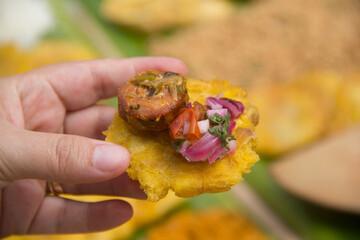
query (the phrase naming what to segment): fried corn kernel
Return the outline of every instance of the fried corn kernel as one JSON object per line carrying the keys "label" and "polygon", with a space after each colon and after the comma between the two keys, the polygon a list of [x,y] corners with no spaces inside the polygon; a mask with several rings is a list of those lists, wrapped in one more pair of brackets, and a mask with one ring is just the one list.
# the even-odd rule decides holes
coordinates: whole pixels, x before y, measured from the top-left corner
{"label": "fried corn kernel", "polygon": [[181,212],[173,216],[167,221],[160,225],[150,230],[148,240],[162,240],[169,239],[169,235],[174,240],[185,240],[189,239],[206,240],[214,239],[231,240],[235,239],[242,240],[262,240],[267,239],[266,236],[244,217],[239,214],[220,209],[210,209],[199,212]]}
{"label": "fried corn kernel", "polygon": [[[210,165],[208,162],[189,162],[179,154],[175,150],[172,146],[170,137],[168,131],[156,133],[141,131],[133,128],[116,114],[111,125],[108,130],[103,133],[106,135],[106,141],[121,145],[127,148],[131,155],[130,167],[126,170],[131,178],[139,181],[150,201],[157,201],[166,196],[170,189],[174,191],[177,196],[182,197],[193,197],[203,193],[214,193],[228,191],[231,187],[242,180],[242,174],[250,172],[250,167],[260,159],[254,150],[256,143],[256,138],[255,134],[244,142],[238,144],[234,154],[223,158]],[[239,128],[246,128],[254,131],[258,120],[258,116],[257,109],[248,101],[246,92],[240,87],[231,86],[229,82],[218,80],[206,81],[195,79],[189,79],[187,84],[189,97],[192,102],[197,101],[205,104],[206,97],[215,96],[222,93],[225,97],[240,101],[245,105],[245,112],[236,120],[237,124],[233,134],[237,138],[241,138]]]}

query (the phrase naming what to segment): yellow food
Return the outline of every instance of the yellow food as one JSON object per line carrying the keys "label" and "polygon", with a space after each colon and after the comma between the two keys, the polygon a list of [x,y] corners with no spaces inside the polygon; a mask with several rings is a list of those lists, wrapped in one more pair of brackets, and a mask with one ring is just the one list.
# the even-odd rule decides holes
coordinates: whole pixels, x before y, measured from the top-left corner
{"label": "yellow food", "polygon": [[359,74],[348,77],[343,83],[336,96],[337,103],[336,107],[335,116],[332,118],[330,131],[334,131],[348,127],[360,123],[360,74]]}
{"label": "yellow food", "polygon": [[[150,201],[157,201],[162,198],[168,193],[169,189],[173,190],[178,197],[192,197],[204,193],[213,193],[226,191],[242,180],[242,174],[249,172],[252,165],[260,159],[254,150],[256,143],[256,137],[255,135],[243,143],[238,144],[234,155],[228,156],[210,165],[208,162],[187,162],[181,155],[177,154],[171,144],[169,133],[167,131],[157,133],[157,134],[136,130],[126,123],[116,114],[111,125],[108,130],[104,132],[107,141],[122,145],[130,151],[131,155],[131,160],[130,165],[127,171],[131,178],[139,181]],[[245,112],[238,118],[234,136],[239,137],[239,127],[254,130],[258,120],[258,114],[256,108],[248,101],[246,92],[240,87],[231,86],[229,82],[220,80],[206,81],[194,79],[189,79],[187,84],[190,101],[198,101],[204,104],[206,97],[213,96],[223,93],[225,97],[240,101],[245,105]]]}
{"label": "yellow food", "polygon": [[261,113],[261,122],[257,129],[257,134],[260,140],[258,146],[258,151],[267,155],[279,155],[310,143],[322,136],[332,132],[341,130],[347,127],[360,123],[360,75],[346,76],[329,72],[317,71],[303,76],[294,80],[289,83],[275,83],[254,87],[251,91],[252,100]]}
{"label": "yellow food", "polygon": [[258,146],[259,152],[268,155],[278,155],[309,143],[323,134],[327,128],[330,111],[322,96],[310,91],[305,91],[300,88],[292,86],[280,84],[273,84],[253,89],[252,100],[261,113],[261,121],[257,129],[257,134],[260,140]]}
{"label": "yellow food", "polygon": [[87,60],[96,58],[98,55],[87,46],[77,42],[66,40],[45,40],[38,45],[28,50],[19,49],[12,45],[0,46],[0,77],[16,74],[28,71],[50,64],[67,61],[82,60]]}
{"label": "yellow food", "polygon": [[87,46],[79,42],[62,40],[48,40],[43,42],[35,47],[29,52],[29,56],[30,68],[33,69],[46,65],[60,62],[80,60],[87,60],[96,58],[97,54]]}
{"label": "yellow food", "polygon": [[173,216],[163,224],[149,231],[149,240],[162,240],[169,239],[170,235],[172,240],[186,240],[190,239],[203,240],[219,239],[224,240],[231,240],[235,239],[240,240],[262,240],[267,239],[264,234],[245,218],[239,214],[233,213],[220,209],[211,209],[196,213],[188,212],[182,212]]}
{"label": "yellow food", "polygon": [[233,10],[233,8],[229,1],[225,0],[142,0],[103,0],[101,7],[102,16],[116,23],[133,27],[148,32],[162,30],[187,24],[223,18],[229,15]]}

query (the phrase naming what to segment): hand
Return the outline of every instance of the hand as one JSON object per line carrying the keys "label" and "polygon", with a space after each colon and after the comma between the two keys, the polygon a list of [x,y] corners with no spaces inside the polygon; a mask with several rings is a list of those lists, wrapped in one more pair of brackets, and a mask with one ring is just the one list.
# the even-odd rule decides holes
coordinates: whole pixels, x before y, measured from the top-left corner
{"label": "hand", "polygon": [[125,171],[128,166],[130,156],[127,150],[120,146],[102,141],[103,137],[102,133],[110,124],[116,109],[108,106],[95,105],[98,100],[115,96],[120,85],[141,71],[151,69],[178,72],[186,75],[186,68],[181,61],[169,58],[150,58],[115,59],[99,60],[55,64],[26,73],[0,79],[0,210],[0,238],[13,234],[68,233],[77,233],[106,230],[122,224],[132,217],[132,208],[127,202],[120,200],[112,200],[95,203],[78,202],[46,194],[46,181],[56,181],[61,183],[65,192],[71,194],[93,194],[123,196],[138,198],[146,197],[136,182],[128,178]]}

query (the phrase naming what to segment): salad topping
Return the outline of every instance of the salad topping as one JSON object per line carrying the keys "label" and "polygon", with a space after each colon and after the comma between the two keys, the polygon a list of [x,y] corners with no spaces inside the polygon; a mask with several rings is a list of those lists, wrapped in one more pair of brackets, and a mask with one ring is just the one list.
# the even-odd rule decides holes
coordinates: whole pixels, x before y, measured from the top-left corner
{"label": "salad topping", "polygon": [[190,103],[180,110],[180,115],[169,124],[171,138],[175,140],[173,145],[178,153],[180,153],[188,162],[207,161],[211,164],[228,154],[230,155],[234,153],[237,145],[236,139],[232,133],[236,125],[236,121],[244,111],[244,105],[238,101],[218,96],[217,98],[209,97],[206,100],[206,105],[203,105],[198,102]]}

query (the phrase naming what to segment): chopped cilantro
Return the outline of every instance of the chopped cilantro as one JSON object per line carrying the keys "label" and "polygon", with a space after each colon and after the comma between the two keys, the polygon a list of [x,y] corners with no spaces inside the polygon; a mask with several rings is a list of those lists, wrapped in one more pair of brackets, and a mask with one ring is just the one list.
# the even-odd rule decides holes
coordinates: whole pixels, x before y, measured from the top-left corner
{"label": "chopped cilantro", "polygon": [[[209,158],[211,158],[217,148],[214,148],[211,152],[209,156]],[[216,160],[217,160],[217,159],[216,158]]]}
{"label": "chopped cilantro", "polygon": [[181,146],[184,141],[185,143],[185,139],[180,139],[176,141],[173,145],[174,149],[175,147],[176,152],[178,152],[180,148],[180,146]]}
{"label": "chopped cilantro", "polygon": [[224,123],[225,119],[225,117],[223,117],[217,113],[214,114],[210,116],[207,116],[211,123],[216,124],[220,124]]}
{"label": "chopped cilantro", "polygon": [[232,140],[236,140],[234,136],[233,135],[228,133],[228,128],[229,124],[230,114],[228,114],[224,117],[216,113],[209,117],[208,117],[211,123],[215,124],[217,124],[208,130],[211,134],[216,136],[220,139],[221,143],[221,148],[225,147],[229,150],[228,142]]}
{"label": "chopped cilantro", "polygon": [[149,92],[148,97],[152,97],[154,94],[156,90],[157,89],[153,88],[150,90],[150,94]]}

